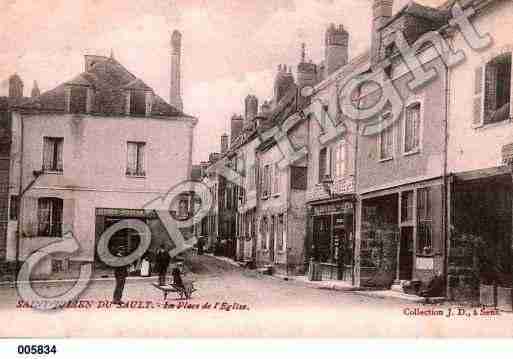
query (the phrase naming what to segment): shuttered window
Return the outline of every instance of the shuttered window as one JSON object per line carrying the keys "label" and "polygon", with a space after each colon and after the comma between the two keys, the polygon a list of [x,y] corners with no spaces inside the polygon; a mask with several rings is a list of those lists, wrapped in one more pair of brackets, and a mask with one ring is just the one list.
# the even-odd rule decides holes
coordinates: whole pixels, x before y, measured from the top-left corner
{"label": "shuttered window", "polygon": [[346,156],[345,151],[345,147],[344,143],[338,143],[335,148],[335,157],[334,161],[335,171],[335,177],[339,179],[343,178],[345,174],[345,162]]}
{"label": "shuttered window", "polygon": [[274,165],[274,169],[273,188],[273,194],[279,194],[280,190],[279,185],[280,187],[280,178],[281,172],[279,168],[277,163],[275,164]]}

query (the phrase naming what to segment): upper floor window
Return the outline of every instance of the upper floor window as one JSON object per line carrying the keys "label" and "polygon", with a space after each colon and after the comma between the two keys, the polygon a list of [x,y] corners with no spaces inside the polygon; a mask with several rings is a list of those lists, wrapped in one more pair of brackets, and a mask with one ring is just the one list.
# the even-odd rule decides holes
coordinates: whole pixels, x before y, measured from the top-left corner
{"label": "upper floor window", "polygon": [[270,195],[271,185],[271,169],[270,165],[265,165],[263,168],[261,179],[262,198],[266,198]]}
{"label": "upper floor window", "polygon": [[512,57],[511,53],[506,53],[498,56],[488,62],[485,66],[477,68],[475,72],[474,98],[473,107],[473,125],[479,125],[504,121],[510,117],[511,85],[511,65]]}
{"label": "upper floor window", "polygon": [[63,137],[44,137],[43,144],[43,171],[62,172],[63,170],[63,161],[62,157],[63,151]]}
{"label": "upper floor window", "polygon": [[414,103],[406,108],[405,114],[404,135],[404,152],[409,153],[414,152],[418,150],[420,145],[420,113],[421,107],[420,103]]}
{"label": "upper floor window", "polygon": [[319,183],[321,183],[325,177],[325,176],[330,175],[330,164],[329,155],[330,149],[328,148],[322,148],[319,153]]}
{"label": "upper floor window", "polygon": [[345,147],[344,143],[338,143],[335,148],[335,165],[334,163],[335,177],[338,178],[343,178],[345,174],[345,162],[346,156],[345,151]]}
{"label": "upper floor window", "polygon": [[378,136],[379,159],[382,160],[393,159],[393,148],[394,142],[393,135],[394,137],[393,125],[391,125],[381,131]]}
{"label": "upper floor window", "polygon": [[511,53],[507,53],[499,56],[486,64],[485,73],[485,90],[484,107],[485,111],[484,122],[489,123],[503,121],[509,117],[509,110],[511,86]]}
{"label": "upper floor window", "polygon": [[63,203],[62,199],[56,198],[39,198],[38,201],[38,236],[53,237],[62,237],[62,225]]}
{"label": "upper floor window", "polygon": [[145,168],[144,153],[146,142],[127,142],[127,167],[126,174],[130,176],[145,176]]}
{"label": "upper floor window", "polygon": [[273,188],[273,194],[277,194],[281,191],[279,189],[280,183],[280,170],[278,166],[278,163],[275,163],[274,166]]}

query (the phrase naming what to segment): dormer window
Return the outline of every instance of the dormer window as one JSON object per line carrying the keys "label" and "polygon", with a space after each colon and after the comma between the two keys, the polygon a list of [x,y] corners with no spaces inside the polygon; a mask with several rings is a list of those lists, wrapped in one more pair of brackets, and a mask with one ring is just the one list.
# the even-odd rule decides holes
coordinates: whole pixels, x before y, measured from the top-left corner
{"label": "dormer window", "polygon": [[152,91],[137,89],[130,89],[126,91],[126,104],[125,113],[126,115],[145,116],[151,116],[152,110],[154,99],[153,93]]}
{"label": "dormer window", "polygon": [[65,93],[66,93],[66,109],[68,113],[91,113],[92,109],[94,93],[93,89],[91,87],[75,85],[67,86]]}
{"label": "dormer window", "polygon": [[141,90],[130,90],[130,114],[133,115],[146,115],[146,95],[145,91]]}

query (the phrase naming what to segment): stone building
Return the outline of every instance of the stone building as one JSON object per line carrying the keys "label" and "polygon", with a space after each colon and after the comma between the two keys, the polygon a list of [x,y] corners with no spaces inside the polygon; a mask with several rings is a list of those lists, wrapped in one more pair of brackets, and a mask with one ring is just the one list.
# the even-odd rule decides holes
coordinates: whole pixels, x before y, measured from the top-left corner
{"label": "stone building", "polygon": [[[95,245],[102,233],[112,225],[123,219],[134,218],[144,221],[152,231],[151,250],[168,239],[167,232],[148,204],[166,194],[174,186],[190,177],[194,130],[197,120],[167,103],[148,86],[112,57],[85,55],[85,70],[74,78],[19,105],[12,112],[12,143],[10,155],[10,195],[20,198],[20,216],[8,224],[12,227],[7,240],[11,260],[18,256],[22,261],[33,251],[60,240],[65,233],[71,231],[80,244],[80,250],[70,259],[74,261],[93,262],[99,268],[103,264],[96,258]],[[127,253],[135,249],[140,240],[136,232],[125,230],[115,233],[112,242]],[[51,255],[38,269],[39,275],[68,269],[69,259],[59,255]],[[188,217],[189,205],[180,196],[171,205],[177,218]],[[173,169],[169,170],[169,163],[173,163]],[[17,238],[15,228],[21,233]]]}

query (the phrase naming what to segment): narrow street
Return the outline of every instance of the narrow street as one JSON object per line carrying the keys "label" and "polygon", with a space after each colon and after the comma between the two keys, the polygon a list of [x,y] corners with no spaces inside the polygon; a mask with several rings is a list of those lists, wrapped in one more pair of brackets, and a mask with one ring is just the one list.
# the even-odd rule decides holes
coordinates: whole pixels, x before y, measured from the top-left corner
{"label": "narrow street", "polygon": [[[178,300],[172,292],[165,304],[161,293],[150,284],[155,279],[132,279],[127,282],[123,299],[136,308],[125,308],[114,306],[106,308],[101,304],[111,300],[114,280],[93,281],[80,299],[89,302],[91,307],[66,309],[50,312],[40,312],[27,308],[16,308],[16,290],[4,287],[0,289],[0,299],[3,321],[14,325],[2,327],[0,336],[36,337],[41,336],[65,336],[92,337],[96,336],[209,337],[235,336],[242,337],[369,337],[474,336],[501,336],[513,334],[513,321],[511,315],[502,313],[497,316],[461,316],[445,317],[450,305],[435,306],[416,304],[394,299],[377,299],[354,293],[309,288],[300,283],[257,274],[251,271],[246,271],[213,257],[199,256],[192,260],[193,273],[186,274],[186,278],[195,280],[196,291],[188,302]],[[65,291],[70,285],[39,285],[35,286],[40,293],[49,296]],[[444,315],[405,315],[405,310],[411,311],[416,309],[444,311]],[[205,303],[211,304],[210,309],[204,308]]]}

